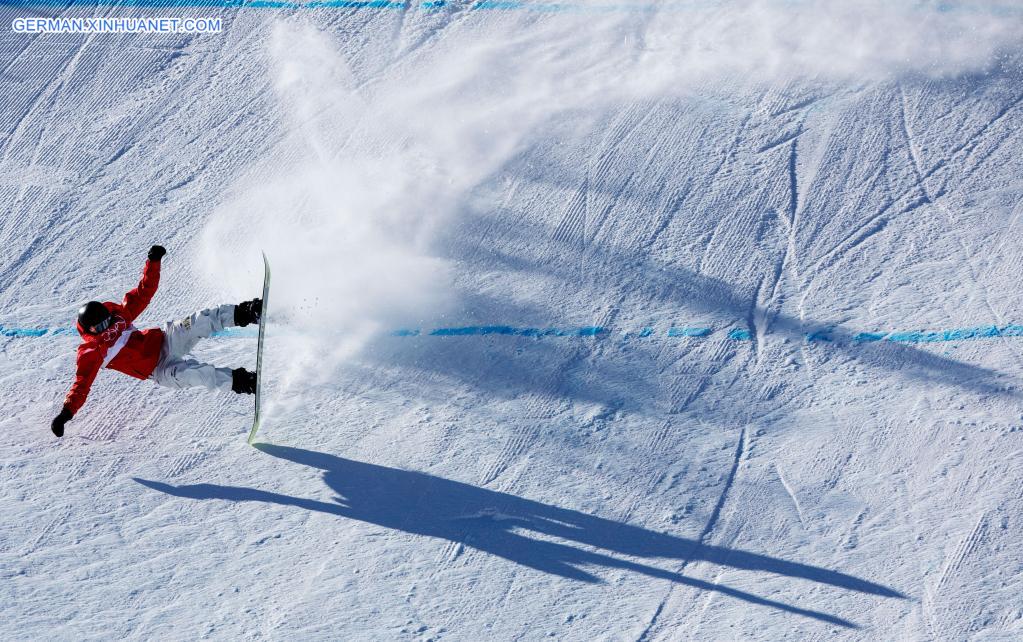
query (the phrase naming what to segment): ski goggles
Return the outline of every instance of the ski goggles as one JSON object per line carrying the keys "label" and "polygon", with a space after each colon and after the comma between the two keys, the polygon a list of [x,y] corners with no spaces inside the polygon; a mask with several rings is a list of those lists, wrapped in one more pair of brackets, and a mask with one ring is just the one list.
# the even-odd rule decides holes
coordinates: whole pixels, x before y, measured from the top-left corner
{"label": "ski goggles", "polygon": [[111,324],[113,317],[112,315],[94,325],[87,327],[86,330],[91,334],[98,334],[102,332],[108,328]]}

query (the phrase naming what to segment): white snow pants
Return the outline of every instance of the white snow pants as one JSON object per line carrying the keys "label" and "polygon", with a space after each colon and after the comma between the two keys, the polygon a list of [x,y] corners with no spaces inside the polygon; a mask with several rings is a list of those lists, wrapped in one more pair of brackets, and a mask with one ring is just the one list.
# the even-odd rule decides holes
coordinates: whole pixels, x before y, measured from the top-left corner
{"label": "white snow pants", "polygon": [[235,305],[223,305],[217,308],[202,310],[182,319],[164,324],[163,331],[165,336],[159,361],[151,377],[157,384],[173,388],[202,387],[212,390],[232,391],[232,368],[219,368],[190,359],[183,358],[191,351],[200,339],[210,337],[213,333],[235,325],[234,318]]}

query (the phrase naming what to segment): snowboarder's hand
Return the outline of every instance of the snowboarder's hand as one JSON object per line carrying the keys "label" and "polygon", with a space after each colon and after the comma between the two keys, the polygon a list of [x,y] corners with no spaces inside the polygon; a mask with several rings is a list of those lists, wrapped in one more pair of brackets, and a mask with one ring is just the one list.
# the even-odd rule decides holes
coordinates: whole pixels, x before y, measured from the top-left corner
{"label": "snowboarder's hand", "polygon": [[52,420],[51,429],[57,437],[63,437],[65,424],[73,417],[72,413],[65,407],[57,417]]}
{"label": "snowboarder's hand", "polygon": [[149,261],[159,262],[166,253],[166,249],[162,246],[158,245],[153,245],[149,251],[148,256]]}

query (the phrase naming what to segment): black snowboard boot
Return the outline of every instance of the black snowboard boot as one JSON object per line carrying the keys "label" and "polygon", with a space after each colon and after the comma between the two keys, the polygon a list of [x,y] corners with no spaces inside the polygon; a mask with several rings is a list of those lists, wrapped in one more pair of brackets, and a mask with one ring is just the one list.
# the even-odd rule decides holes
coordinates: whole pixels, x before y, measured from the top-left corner
{"label": "black snowboard boot", "polygon": [[235,393],[242,394],[254,394],[256,390],[257,376],[256,372],[250,372],[243,368],[237,368],[232,371],[233,376],[232,389]]}
{"label": "black snowboard boot", "polygon": [[246,301],[236,305],[234,316],[235,326],[244,327],[250,324],[259,324],[262,311],[262,299],[256,298],[250,301]]}

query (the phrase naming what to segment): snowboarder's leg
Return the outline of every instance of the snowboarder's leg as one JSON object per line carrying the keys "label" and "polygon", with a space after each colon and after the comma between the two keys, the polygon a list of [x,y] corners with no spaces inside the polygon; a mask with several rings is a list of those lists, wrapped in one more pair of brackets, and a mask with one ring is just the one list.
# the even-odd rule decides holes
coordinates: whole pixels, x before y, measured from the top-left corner
{"label": "snowboarder's leg", "polygon": [[213,333],[235,325],[235,305],[230,304],[196,312],[182,319],[165,324],[164,328],[166,356],[170,359],[180,358],[190,352],[200,338],[210,337]]}
{"label": "snowboarder's leg", "polygon": [[158,385],[179,389],[194,387],[201,387],[211,390],[232,391],[232,385],[234,381],[233,370],[229,368],[219,368],[190,359],[170,358],[161,360],[151,377]]}

